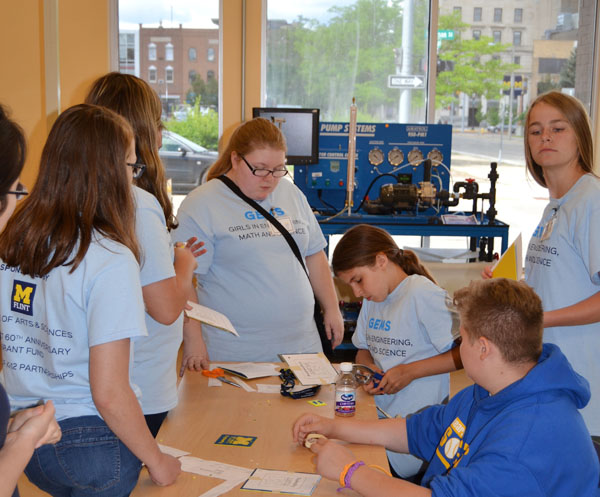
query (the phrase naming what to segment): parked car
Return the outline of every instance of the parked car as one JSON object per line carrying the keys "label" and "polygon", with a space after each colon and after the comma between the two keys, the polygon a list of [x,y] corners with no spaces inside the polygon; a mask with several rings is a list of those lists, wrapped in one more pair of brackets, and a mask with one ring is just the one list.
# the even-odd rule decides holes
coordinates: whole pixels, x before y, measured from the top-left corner
{"label": "parked car", "polygon": [[163,130],[162,136],[163,144],[159,151],[160,157],[165,167],[167,178],[171,178],[172,184],[172,192],[175,194],[186,194],[201,183],[208,169],[218,157],[218,153],[207,149],[184,137],[171,131]]}
{"label": "parked car", "polygon": [[[507,133],[509,129],[509,127],[508,123],[503,123],[505,124],[490,125],[487,127],[487,131],[490,132],[495,133],[499,133],[502,128],[502,133]],[[517,127],[515,123],[512,126],[512,135],[516,134]]]}

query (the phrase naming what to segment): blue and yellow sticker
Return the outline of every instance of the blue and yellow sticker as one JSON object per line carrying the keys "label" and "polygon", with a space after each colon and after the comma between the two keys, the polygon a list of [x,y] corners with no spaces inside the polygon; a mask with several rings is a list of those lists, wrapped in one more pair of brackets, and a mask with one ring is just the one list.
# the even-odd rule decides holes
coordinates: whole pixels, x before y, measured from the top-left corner
{"label": "blue and yellow sticker", "polygon": [[257,437],[252,436],[234,435],[228,434],[224,434],[219,437],[215,443],[217,445],[224,445],[245,447],[249,447],[256,441]]}

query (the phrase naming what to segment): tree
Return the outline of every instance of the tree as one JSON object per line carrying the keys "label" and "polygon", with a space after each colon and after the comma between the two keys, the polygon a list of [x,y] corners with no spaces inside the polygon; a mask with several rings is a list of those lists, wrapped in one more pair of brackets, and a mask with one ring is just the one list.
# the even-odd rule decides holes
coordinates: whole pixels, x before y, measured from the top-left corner
{"label": "tree", "polygon": [[217,150],[218,146],[218,115],[216,111],[212,109],[200,109],[200,102],[201,100],[199,96],[187,115],[186,120],[180,121],[173,118],[166,122],[167,129],[181,135],[206,148],[213,150]]}
{"label": "tree", "polygon": [[453,30],[455,35],[453,40],[442,40],[438,55],[439,60],[452,64],[452,71],[443,71],[439,73],[436,82],[436,107],[445,107],[456,101],[459,91],[471,96],[484,96],[488,99],[497,99],[502,88],[503,76],[517,69],[519,65],[502,62],[499,54],[508,50],[511,45],[494,43],[492,37],[482,37],[478,40],[472,39],[463,39],[463,34],[470,25],[462,22],[459,13],[454,13],[450,15],[439,16],[439,30]]}
{"label": "tree", "polygon": [[195,74],[191,83],[191,87],[186,96],[186,100],[190,105],[194,105],[198,97],[199,98],[203,106],[210,107],[214,109],[218,108],[218,84],[216,78],[210,78],[205,82],[200,75]]}
{"label": "tree", "polygon": [[576,59],[577,47],[574,47],[572,50],[569,58],[563,66],[560,75],[559,88],[575,88],[576,64]]}

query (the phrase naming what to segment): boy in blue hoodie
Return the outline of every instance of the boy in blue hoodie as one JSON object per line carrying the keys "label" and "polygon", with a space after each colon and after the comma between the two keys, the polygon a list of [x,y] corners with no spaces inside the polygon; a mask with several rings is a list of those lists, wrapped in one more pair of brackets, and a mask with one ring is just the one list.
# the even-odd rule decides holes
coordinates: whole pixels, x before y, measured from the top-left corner
{"label": "boy in blue hoodie", "polygon": [[475,383],[454,396],[447,405],[433,406],[407,419],[400,418],[372,421],[334,420],[306,414],[297,420],[293,429],[294,440],[302,443],[309,434],[318,433],[327,437],[362,444],[377,444],[394,451],[410,453],[430,463],[420,486],[388,476],[359,461],[345,446],[320,438],[310,447],[317,455],[317,472],[328,478],[339,480],[341,487],[353,489],[365,497],[403,496],[470,497],[536,497],[597,496],[600,471],[598,459],[589,434],[578,411],[589,402],[590,390],[587,380],[575,373],[558,347],[551,344],[542,345],[543,311],[540,299],[526,283],[501,279],[474,282],[455,293],[455,301],[461,320],[461,357],[466,372]]}

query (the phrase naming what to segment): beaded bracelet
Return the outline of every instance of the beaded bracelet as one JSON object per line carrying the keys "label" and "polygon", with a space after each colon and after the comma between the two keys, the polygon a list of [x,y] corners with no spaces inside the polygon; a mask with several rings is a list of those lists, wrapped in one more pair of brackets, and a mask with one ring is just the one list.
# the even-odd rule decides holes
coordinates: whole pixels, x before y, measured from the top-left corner
{"label": "beaded bracelet", "polygon": [[360,467],[365,465],[364,461],[358,460],[345,466],[340,474],[339,480],[340,484],[340,488],[337,489],[338,492],[346,488],[351,489],[351,478],[355,471]]}

